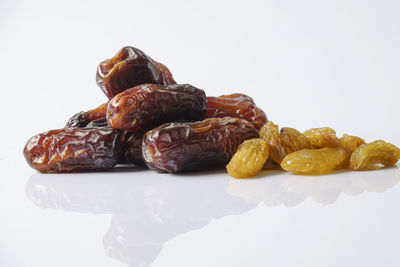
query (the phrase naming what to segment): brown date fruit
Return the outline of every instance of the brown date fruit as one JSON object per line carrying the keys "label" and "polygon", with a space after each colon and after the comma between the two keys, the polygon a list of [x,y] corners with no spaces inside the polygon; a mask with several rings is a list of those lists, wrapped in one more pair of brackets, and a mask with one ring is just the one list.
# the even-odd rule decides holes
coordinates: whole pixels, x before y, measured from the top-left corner
{"label": "brown date fruit", "polygon": [[170,71],[166,66],[154,60],[139,49],[128,46],[122,48],[115,56],[100,63],[97,69],[96,79],[97,83],[109,99],[122,92],[125,90],[141,84],[147,84],[145,83],[163,85],[176,84]]}
{"label": "brown date fruit", "polygon": [[[65,128],[80,128],[87,127],[89,123],[93,121],[97,121],[98,122],[92,123],[89,127],[97,127],[102,125],[106,126],[107,124],[105,120],[108,102],[107,102],[94,109],[87,111],[83,111],[76,114],[70,118],[65,126]],[[103,124],[97,124],[101,122],[102,122],[103,119]]]}
{"label": "brown date fruit", "polygon": [[176,172],[201,170],[226,165],[230,160],[240,144],[248,139],[255,138],[259,136],[258,132],[251,123],[243,119],[226,117],[224,118],[209,118],[199,122],[179,123],[168,123],[147,132],[144,137],[142,146],[144,161],[148,167],[157,171],[161,172],[178,173]]}
{"label": "brown date fruit", "polygon": [[124,140],[125,138],[122,148],[122,158],[129,162],[139,166],[145,166],[142,155],[142,141],[143,133],[137,133],[125,132],[124,135]]}
{"label": "brown date fruit", "polygon": [[29,165],[40,172],[45,173],[74,172],[101,170],[109,169],[115,166],[118,162],[120,157],[121,133],[113,128],[69,128],[49,131],[36,135],[29,139],[24,148],[24,155]]}
{"label": "brown date fruit", "polygon": [[203,119],[206,109],[206,97],[204,91],[188,84],[180,84],[163,86],[152,84],[143,84],[127,90],[114,97],[109,103],[107,111],[107,122],[113,128],[120,129],[132,132],[143,131],[149,130],[164,123],[180,120],[185,120],[194,121]]}
{"label": "brown date fruit", "polygon": [[259,108],[255,104],[252,98],[246,95],[242,94],[233,94],[229,95],[224,95],[217,97],[207,97],[207,105],[206,118],[211,118],[216,117],[220,118],[225,117],[235,117],[244,119],[254,124],[254,125],[259,131],[263,125],[267,122],[267,118],[264,112]]}

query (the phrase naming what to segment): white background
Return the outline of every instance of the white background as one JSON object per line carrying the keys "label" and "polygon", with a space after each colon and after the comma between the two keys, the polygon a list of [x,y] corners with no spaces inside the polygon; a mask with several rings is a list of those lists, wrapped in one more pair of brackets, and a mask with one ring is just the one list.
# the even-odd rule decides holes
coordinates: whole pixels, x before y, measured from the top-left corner
{"label": "white background", "polygon": [[[399,173],[397,169],[368,173],[344,173],[320,177],[296,177],[284,174],[263,173],[264,178],[250,181],[231,180],[224,172],[180,177],[133,170],[103,174],[71,175],[40,175],[28,167],[22,156],[22,148],[29,137],[43,131],[63,127],[68,118],[79,111],[93,108],[107,100],[95,82],[95,71],[99,62],[114,55],[122,46],[131,45],[139,48],[156,60],[167,65],[178,83],[190,83],[213,95],[241,92],[250,95],[274,123],[303,130],[313,127],[331,126],[339,133],[357,134],[369,141],[381,139],[400,145],[399,101],[400,97],[400,1],[394,1],[84,1],[4,1],[0,1],[0,77],[1,117],[0,148],[0,267],[61,266],[139,266],[245,266],[382,266],[400,266],[400,259],[394,252],[398,247],[400,218],[398,204],[400,200]],[[119,240],[123,249],[109,249],[105,234],[113,223],[129,238]],[[138,220],[144,213],[149,214],[153,223]],[[135,242],[145,244],[142,249],[133,249]],[[337,198],[339,193],[358,196]],[[141,257],[148,259],[141,262],[133,260]],[[143,205],[133,205],[137,200],[141,200]],[[385,192],[379,194],[362,191]]]}

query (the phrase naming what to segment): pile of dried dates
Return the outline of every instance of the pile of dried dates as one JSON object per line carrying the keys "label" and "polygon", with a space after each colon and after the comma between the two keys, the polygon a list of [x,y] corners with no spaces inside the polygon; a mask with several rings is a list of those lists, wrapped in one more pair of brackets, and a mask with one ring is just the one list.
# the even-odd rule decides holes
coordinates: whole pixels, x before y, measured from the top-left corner
{"label": "pile of dried dates", "polygon": [[101,62],[97,69],[96,79],[97,83],[108,98],[107,102],[91,110],[77,113],[69,119],[64,128],[41,133],[30,138],[24,148],[24,155],[29,165],[40,172],[45,173],[79,172],[108,170],[119,164],[133,164],[147,167],[156,171],[173,173],[208,169],[227,165],[228,174],[239,179],[254,176],[262,169],[281,169],[302,174],[321,174],[349,167],[355,170],[373,169],[395,165],[400,157],[400,149],[381,140],[366,144],[362,138],[346,135],[339,139],[332,128],[315,128],[302,133],[292,128],[281,128],[269,121],[264,112],[256,106],[252,98],[243,94],[224,95],[217,97],[206,96],[205,91],[188,84],[177,84],[168,68],[134,47],[124,47],[112,58]]}

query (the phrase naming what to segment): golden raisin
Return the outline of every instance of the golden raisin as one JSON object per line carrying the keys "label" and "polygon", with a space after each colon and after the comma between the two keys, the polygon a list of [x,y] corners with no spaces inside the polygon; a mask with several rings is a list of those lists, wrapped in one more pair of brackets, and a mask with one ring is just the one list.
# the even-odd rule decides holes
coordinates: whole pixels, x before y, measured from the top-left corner
{"label": "golden raisin", "polygon": [[350,167],[354,170],[370,170],[382,168],[381,164],[386,167],[394,166],[400,158],[400,149],[392,144],[379,140],[373,142],[359,146],[352,154],[350,160]]}
{"label": "golden raisin", "polygon": [[323,127],[321,128],[316,128],[310,129],[304,132],[304,135],[308,138],[312,145],[313,145],[318,148],[329,147],[338,147],[340,146],[340,142],[336,135],[336,133],[334,129],[327,127]]}
{"label": "golden raisin", "polygon": [[269,121],[261,128],[260,133],[260,138],[264,139],[268,144],[269,146],[269,155],[272,160],[279,164],[280,164],[283,159],[286,155],[287,154],[285,148],[284,148],[282,143],[281,138],[279,131],[279,126],[274,124],[273,122]]}
{"label": "golden raisin", "polygon": [[269,148],[267,143],[262,139],[258,138],[254,138],[245,141],[240,145],[237,151],[233,156],[229,163],[226,167],[229,175],[236,178],[245,178],[253,176],[257,174],[263,167],[265,163],[268,158],[269,152]]}
{"label": "golden raisin", "polygon": [[270,158],[268,158],[263,167],[264,170],[282,170],[281,166]]}
{"label": "golden raisin", "polygon": [[348,165],[350,154],[345,148],[339,147],[337,148],[306,149],[297,151],[287,155],[282,162],[281,166],[284,170],[289,171],[294,173],[305,174],[323,174],[331,172],[336,169],[346,168]]}
{"label": "golden raisin", "polygon": [[300,132],[293,128],[286,127],[282,127],[284,128],[281,128],[280,133],[281,139],[283,146],[288,154],[292,153],[299,150],[305,149],[309,149],[313,148],[308,138]]}
{"label": "golden raisin", "polygon": [[357,149],[360,145],[365,144],[365,142],[362,138],[345,134],[340,139],[339,138],[341,146],[349,150],[349,151],[353,151]]}

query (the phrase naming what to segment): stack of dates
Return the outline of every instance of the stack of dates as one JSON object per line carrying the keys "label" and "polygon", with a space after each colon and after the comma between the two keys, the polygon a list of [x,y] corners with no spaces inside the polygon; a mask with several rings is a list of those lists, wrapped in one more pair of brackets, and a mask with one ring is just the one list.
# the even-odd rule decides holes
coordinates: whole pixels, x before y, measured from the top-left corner
{"label": "stack of dates", "polygon": [[292,128],[285,127],[281,129],[272,122],[268,122],[265,113],[257,107],[251,97],[241,94],[234,94],[215,97],[207,97],[204,91],[188,84],[176,84],[169,69],[134,47],[124,47],[112,58],[104,61],[98,66],[96,81],[110,101],[92,110],[76,114],[69,120],[64,128],[41,133],[29,139],[24,149],[24,155],[30,166],[43,173],[76,172],[108,170],[121,163],[130,163],[147,167],[156,171],[173,173],[208,169],[227,165],[228,174],[237,178],[244,178],[254,176],[262,169],[282,169],[300,174],[325,174],[339,169],[368,170],[394,166],[400,158],[400,150],[395,146],[380,140],[367,144],[360,137],[345,135],[341,138],[336,137],[336,132],[329,127],[311,129],[302,133]]}
{"label": "stack of dates", "polygon": [[78,172],[108,170],[119,164],[128,163],[145,166],[156,171],[174,173],[185,171],[193,171],[224,166],[230,161],[240,144],[246,140],[259,137],[259,130],[268,121],[265,113],[256,106],[252,98],[242,94],[234,94],[217,97],[206,97],[205,91],[188,84],[177,84],[168,68],[134,47],[124,47],[112,58],[101,62],[97,70],[96,81],[109,100],[95,109],[78,113],[71,118],[63,129],[52,130],[36,135],[29,139],[24,148],[24,155],[29,165],[40,172],[45,173]]}

